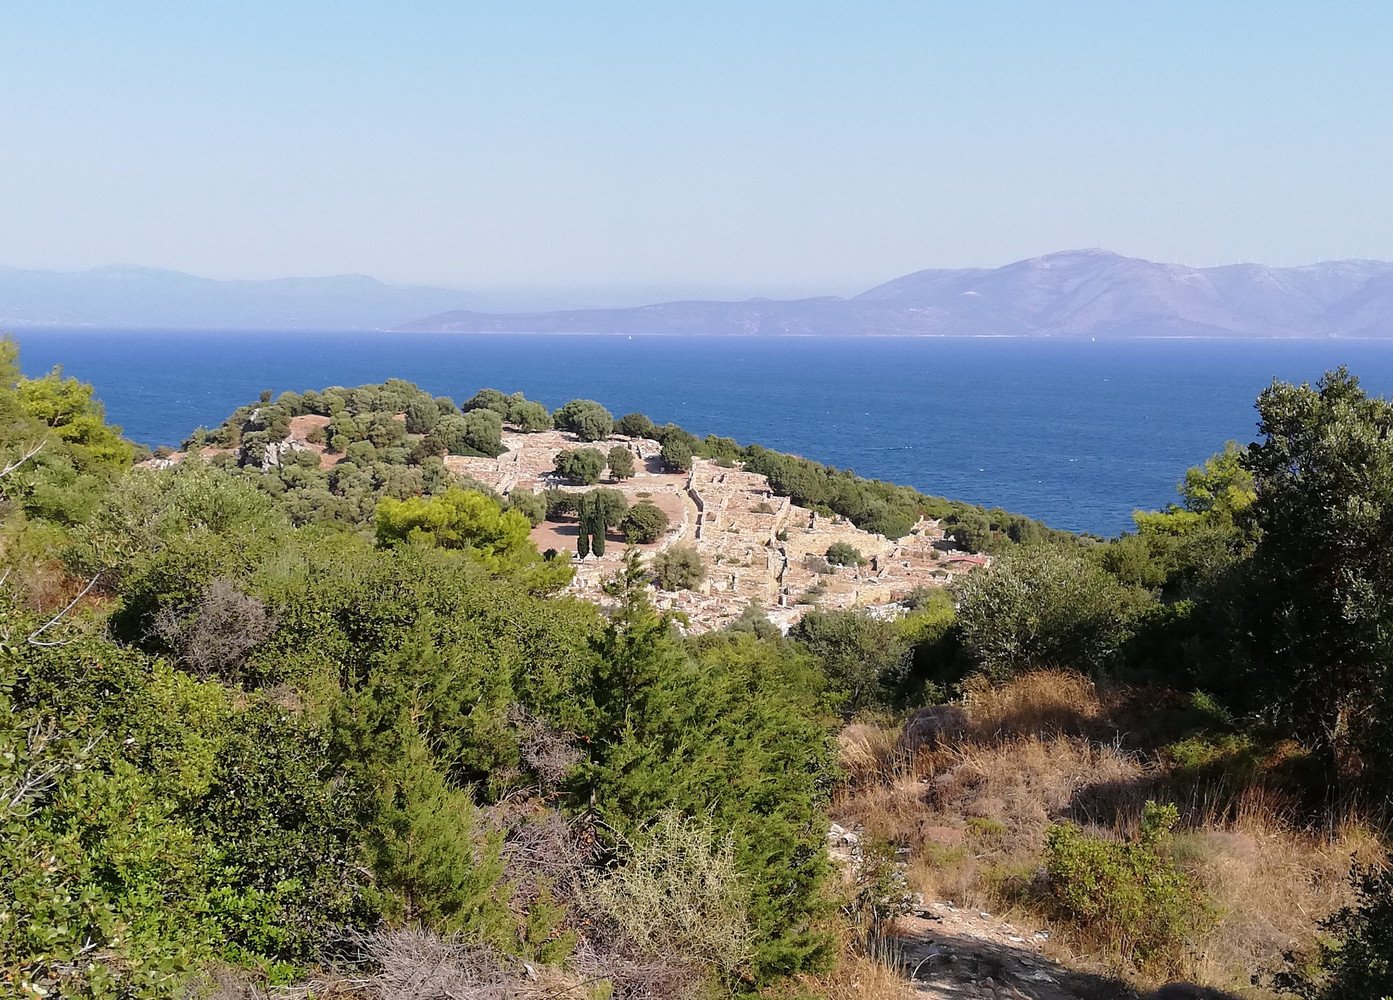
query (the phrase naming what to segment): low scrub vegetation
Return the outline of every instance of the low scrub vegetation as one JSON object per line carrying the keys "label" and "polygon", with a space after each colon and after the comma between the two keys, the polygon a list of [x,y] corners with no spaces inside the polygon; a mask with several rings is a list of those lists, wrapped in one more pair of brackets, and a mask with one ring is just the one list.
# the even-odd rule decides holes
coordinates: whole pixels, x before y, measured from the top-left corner
{"label": "low scrub vegetation", "polygon": [[1270,985],[1286,954],[1313,955],[1321,938],[1315,919],[1349,903],[1347,874],[1353,862],[1379,860],[1379,842],[1367,827],[1348,817],[1331,827],[1314,829],[1281,767],[1280,747],[1256,770],[1242,770],[1200,785],[1165,752],[1170,738],[1206,724],[1202,705],[1163,689],[1100,687],[1080,674],[1034,670],[1002,684],[968,683],[959,701],[914,713],[903,726],[864,721],[843,729],[838,746],[846,782],[831,811],[838,821],[908,850],[907,866],[913,889],[962,906],[1015,914],[1018,924],[1050,927],[1054,954],[1074,964],[1125,974],[1146,985],[1183,977],[1228,989],[1247,988],[1254,974]]}
{"label": "low scrub vegetation", "polygon": [[[1228,988],[1329,1000],[1392,994],[1387,826],[1393,806],[1392,546],[1393,410],[1341,370],[1314,387],[1275,384],[1260,397],[1261,440],[1244,451],[1230,447],[1187,475],[1176,507],[1137,515],[1137,532],[1109,541],[1076,537],[794,458],[626,415],[616,429],[656,437],[670,469],[700,456],[767,475],[774,492],[897,538],[927,516],[944,519],[958,546],[997,554],[953,589],[908,594],[899,620],[811,608],[786,636],[755,606],[725,631],[692,637],[653,605],[649,590],[700,587],[705,569],[690,548],[627,555],[599,607],[565,596],[570,561],[538,553],[529,532],[541,516],[576,516],[579,556],[603,552],[611,529],[652,540],[665,529],[660,510],[606,488],[501,498],[447,469],[445,454],[497,455],[503,426],[604,442],[617,424],[600,404],[578,399],[551,414],[520,396],[485,390],[457,405],[403,382],[264,397],[189,442],[198,451],[173,468],[132,468],[139,451],[106,422],[88,387],[57,373],[28,380],[4,341],[0,361],[0,979],[13,994],[75,998],[294,995],[629,998],[902,996],[903,978],[880,962],[911,890],[1050,928],[1053,954],[1149,985],[1174,976]],[[860,833],[860,867],[847,880],[828,878],[827,813]],[[623,456],[580,447],[558,469],[571,479],[627,474]],[[831,547],[823,562],[851,565],[858,554]]]}

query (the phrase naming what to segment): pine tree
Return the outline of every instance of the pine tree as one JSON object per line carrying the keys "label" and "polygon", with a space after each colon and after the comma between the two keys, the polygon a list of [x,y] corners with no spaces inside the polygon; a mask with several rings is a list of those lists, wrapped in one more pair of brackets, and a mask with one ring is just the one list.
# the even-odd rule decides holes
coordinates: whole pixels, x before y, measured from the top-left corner
{"label": "pine tree", "polygon": [[401,916],[418,921],[444,934],[458,933],[486,940],[504,940],[511,930],[506,903],[508,890],[502,883],[501,834],[484,835],[476,829],[475,808],[468,795],[452,787],[435,765],[418,735],[408,736],[401,761],[380,773],[376,797],[376,822],[370,827],[373,868],[378,885],[396,898],[383,901],[387,910],[399,909]]}

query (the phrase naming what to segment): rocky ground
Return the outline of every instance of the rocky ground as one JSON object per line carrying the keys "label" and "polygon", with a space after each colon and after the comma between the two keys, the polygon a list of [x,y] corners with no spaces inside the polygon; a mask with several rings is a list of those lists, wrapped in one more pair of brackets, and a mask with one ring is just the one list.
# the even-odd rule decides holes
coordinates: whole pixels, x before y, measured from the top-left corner
{"label": "rocky ground", "polygon": [[895,956],[918,994],[940,1000],[1110,1000],[1137,997],[1126,985],[1111,979],[1072,971],[1044,956],[1042,949],[1048,939],[1048,931],[1019,927],[989,913],[961,909],[935,900],[896,922]]}
{"label": "rocky ground", "polygon": [[[960,908],[943,901],[925,900],[913,894],[907,898],[909,912],[894,921],[885,948],[888,959],[899,967],[916,993],[935,1000],[1137,1000],[1137,993],[1116,979],[1069,969],[1045,955],[1050,933],[1041,927],[1021,927],[991,913]],[[833,823],[828,836],[829,856],[849,874],[860,864],[860,834]]]}

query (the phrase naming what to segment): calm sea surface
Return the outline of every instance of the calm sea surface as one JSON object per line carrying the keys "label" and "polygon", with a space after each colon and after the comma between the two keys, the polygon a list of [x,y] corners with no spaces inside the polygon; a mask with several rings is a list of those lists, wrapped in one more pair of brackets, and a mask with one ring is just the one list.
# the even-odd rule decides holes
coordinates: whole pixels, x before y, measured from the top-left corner
{"label": "calm sea surface", "polygon": [[33,376],[61,363],[68,373],[95,384],[111,418],[138,442],[175,445],[198,424],[213,425],[264,389],[297,390],[406,378],[435,394],[462,399],[484,385],[523,393],[553,407],[578,396],[600,400],[617,415],[637,409],[700,434],[714,433],[783,450],[937,494],[1025,513],[1061,528],[1113,534],[1130,527],[1130,511],[1169,503],[1182,473],[1232,438],[1245,443],[1255,436],[1253,399],[1272,379],[1315,380],[1328,368],[1347,363],[1376,395],[1393,393],[1393,344],[1365,341],[1162,341],[1094,342],[1005,339],[712,338],[336,333],[62,331],[49,329],[20,332],[23,369]]}

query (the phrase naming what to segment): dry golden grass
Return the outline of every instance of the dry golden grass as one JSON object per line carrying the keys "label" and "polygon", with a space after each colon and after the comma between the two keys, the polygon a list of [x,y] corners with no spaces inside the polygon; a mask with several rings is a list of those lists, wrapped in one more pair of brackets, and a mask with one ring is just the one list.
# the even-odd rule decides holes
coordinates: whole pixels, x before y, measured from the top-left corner
{"label": "dry golden grass", "polygon": [[[960,905],[1006,912],[1020,895],[1003,891],[1039,870],[1046,831],[1054,822],[1074,822],[1106,835],[1133,836],[1147,799],[1176,802],[1182,817],[1171,848],[1177,861],[1200,881],[1221,912],[1216,928],[1197,944],[1185,973],[1198,982],[1262,997],[1249,986],[1250,975],[1280,965],[1282,952],[1311,945],[1318,920],[1347,901],[1347,873],[1352,859],[1369,860],[1379,855],[1379,839],[1352,819],[1315,832],[1305,826],[1289,795],[1257,774],[1204,784],[1180,780],[1154,748],[1163,744],[1167,722],[1155,706],[1184,702],[1175,692],[1100,692],[1085,678],[1054,671],[1029,674],[1005,686],[969,686],[962,706],[967,718],[958,731],[910,750],[895,729],[863,723],[848,728],[841,742],[842,760],[851,778],[833,805],[833,819],[909,850],[908,875],[912,889]],[[1055,944],[1072,964],[1128,974],[1145,986],[1146,975],[1121,963],[1108,942],[1089,940],[1067,927],[1055,927]]]}
{"label": "dry golden grass", "polygon": [[779,987],[762,995],[770,1000],[796,996],[802,1000],[821,998],[828,1000],[911,1000],[919,995],[900,971],[874,959],[855,954],[847,954],[833,972],[820,976],[800,976],[791,984]]}
{"label": "dry golden grass", "polygon": [[1082,735],[1097,727],[1106,710],[1094,684],[1083,676],[1063,671],[1044,670],[1027,674],[1009,684],[994,686],[980,678],[970,681],[965,691],[965,705],[969,720],[969,737],[978,742],[1027,735],[1037,736]]}
{"label": "dry golden grass", "polygon": [[1382,856],[1378,839],[1361,826],[1349,825],[1327,836],[1298,831],[1253,815],[1228,826],[1210,826],[1183,832],[1175,838],[1174,854],[1197,874],[1223,912],[1219,927],[1196,960],[1198,977],[1217,984],[1244,981],[1255,968],[1275,966],[1284,952],[1309,946],[1316,922],[1348,901],[1348,874],[1352,861],[1371,862]]}
{"label": "dry golden grass", "polygon": [[846,784],[853,787],[860,787],[880,781],[905,759],[905,755],[901,745],[899,729],[872,723],[854,723],[845,727],[838,736],[838,757]]}

